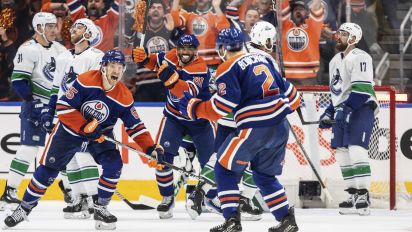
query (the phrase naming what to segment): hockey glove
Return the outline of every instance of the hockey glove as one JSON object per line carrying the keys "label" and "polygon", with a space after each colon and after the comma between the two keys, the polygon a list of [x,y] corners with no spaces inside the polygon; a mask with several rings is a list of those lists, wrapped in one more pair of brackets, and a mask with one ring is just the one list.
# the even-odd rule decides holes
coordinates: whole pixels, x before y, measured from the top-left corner
{"label": "hockey glove", "polygon": [[169,89],[174,87],[173,86],[178,82],[179,79],[179,76],[177,72],[171,67],[169,66],[167,62],[163,61],[163,63],[159,68],[158,73],[158,77],[163,83],[165,87]]}
{"label": "hockey glove", "polygon": [[46,105],[46,107],[45,105],[41,111],[40,122],[41,120],[42,130],[45,131],[47,133],[51,133],[52,130],[54,126],[53,123],[53,116],[50,107]]}
{"label": "hockey glove", "polygon": [[97,120],[95,119],[94,119],[90,122],[88,122],[81,126],[80,130],[80,134],[86,138],[90,141],[98,141],[99,143],[104,141],[103,136],[102,129]]}
{"label": "hockey glove", "polygon": [[139,63],[144,65],[145,64],[147,63],[149,59],[148,58],[148,54],[149,54],[147,49],[142,47],[136,47],[135,49],[134,47],[132,54],[132,58],[134,62],[139,64]]}
{"label": "hockey glove", "polygon": [[193,120],[197,119],[195,112],[197,107],[200,102],[201,104],[201,100],[197,98],[195,98],[189,93],[185,91],[184,94],[184,96],[180,99],[179,104],[179,110],[183,116],[187,117]]}
{"label": "hockey glove", "polygon": [[40,119],[41,111],[43,107],[43,103],[38,99],[27,101],[23,101],[21,108],[20,118],[23,118],[31,122],[36,126],[38,126],[40,123]]}
{"label": "hockey glove", "polygon": [[332,104],[330,104],[326,109],[324,113],[320,116],[319,123],[319,128],[323,129],[327,129],[332,127],[332,123],[331,122],[333,118],[335,111],[334,113],[334,108]]}
{"label": "hockey glove", "polygon": [[349,107],[344,104],[339,105],[336,110],[336,114],[335,118],[337,126],[342,129],[346,128],[350,122],[350,118],[353,110]]}
{"label": "hockey glove", "polygon": [[146,150],[146,154],[148,154],[153,157],[153,159],[149,159],[148,164],[148,166],[152,168],[156,168],[158,170],[162,170],[164,167],[165,166],[161,164],[165,162],[165,156],[163,148],[159,145],[158,144],[154,144],[154,145],[150,147]]}

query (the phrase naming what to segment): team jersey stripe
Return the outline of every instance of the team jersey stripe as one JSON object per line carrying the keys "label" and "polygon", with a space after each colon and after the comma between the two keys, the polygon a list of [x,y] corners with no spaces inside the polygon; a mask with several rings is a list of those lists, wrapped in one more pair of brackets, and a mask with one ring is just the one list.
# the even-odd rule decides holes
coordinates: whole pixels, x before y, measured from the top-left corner
{"label": "team jersey stripe", "polygon": [[31,80],[31,73],[23,71],[15,70],[14,70],[12,74],[11,81],[22,80],[26,80],[30,82]]}
{"label": "team jersey stripe", "polygon": [[236,153],[239,148],[243,143],[249,136],[252,130],[253,129],[249,128],[247,129],[243,129],[239,134],[239,135],[233,138],[232,139],[220,158],[219,163],[224,167],[230,170],[231,170],[232,162]]}

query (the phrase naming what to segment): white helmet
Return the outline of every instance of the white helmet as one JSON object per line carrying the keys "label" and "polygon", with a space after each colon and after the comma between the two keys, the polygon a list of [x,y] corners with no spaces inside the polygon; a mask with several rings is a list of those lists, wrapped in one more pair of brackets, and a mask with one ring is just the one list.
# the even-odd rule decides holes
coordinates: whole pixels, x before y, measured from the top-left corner
{"label": "white helmet", "polygon": [[52,24],[52,23],[56,24],[57,22],[56,16],[54,14],[46,12],[39,12],[35,14],[32,21],[32,25],[35,31],[42,35],[37,29],[37,25],[41,25],[42,28],[44,33],[44,28],[46,24]]}
{"label": "white helmet", "polygon": [[349,33],[349,35],[350,39],[353,35],[355,37],[355,41],[354,43],[350,43],[348,42],[349,45],[356,44],[361,40],[362,36],[362,31],[361,27],[357,24],[353,23],[344,23],[339,27],[339,31],[345,31]]}
{"label": "white helmet", "polygon": [[[268,50],[272,51],[273,47],[274,42],[275,44],[277,32],[275,27],[270,23],[265,21],[258,21],[252,28],[250,33],[251,41],[252,43],[256,45],[265,47]],[[271,47],[267,47],[267,42],[269,39]]]}
{"label": "white helmet", "polygon": [[[85,32],[83,34],[83,38],[79,41],[76,44],[76,45],[80,43],[84,40],[85,40],[89,41],[92,46],[93,44],[98,37],[99,35],[99,31],[97,27],[92,20],[86,18],[82,18],[75,21],[72,27],[74,27],[78,24],[81,24],[85,26],[86,28]],[[92,35],[88,38],[86,38],[85,35],[86,33],[90,33]]]}

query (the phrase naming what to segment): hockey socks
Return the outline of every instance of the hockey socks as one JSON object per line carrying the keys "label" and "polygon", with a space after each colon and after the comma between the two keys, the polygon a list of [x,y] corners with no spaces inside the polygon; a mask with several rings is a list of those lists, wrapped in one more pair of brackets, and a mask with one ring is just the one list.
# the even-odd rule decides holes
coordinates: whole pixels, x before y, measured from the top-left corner
{"label": "hockey socks", "polygon": [[21,182],[27,172],[28,169],[30,165],[34,160],[34,159],[38,152],[39,148],[35,146],[33,146],[21,145],[18,149],[16,155],[16,156],[12,161],[10,166],[10,170],[8,176],[7,182],[7,186],[14,188],[17,188]]}
{"label": "hockey socks", "polygon": [[237,179],[237,174],[234,172],[223,167],[220,163],[216,163],[215,168],[216,180],[218,188],[218,196],[221,203],[221,208],[223,212],[223,216],[228,219],[238,214],[238,209],[240,197],[240,192],[238,188]]}
{"label": "hockey socks", "polygon": [[53,183],[59,172],[60,171],[45,166],[41,164],[36,170],[24,194],[21,204],[23,208],[30,210],[37,205],[37,203],[40,199],[45,193],[48,187]]}
{"label": "hockey socks", "polygon": [[[164,196],[173,196],[174,194],[173,170],[167,167],[165,167],[161,170],[156,170],[156,179],[159,190],[161,195]],[[173,164],[174,156],[171,154],[166,152],[164,155],[165,155],[165,162],[167,162]]]}
{"label": "hockey socks", "polygon": [[277,221],[281,221],[288,213],[289,206],[287,198],[285,191],[283,187],[279,182],[277,178],[273,176],[268,176],[262,173],[254,172],[253,174],[254,180],[256,184],[260,190],[264,200],[270,211],[275,217]]}

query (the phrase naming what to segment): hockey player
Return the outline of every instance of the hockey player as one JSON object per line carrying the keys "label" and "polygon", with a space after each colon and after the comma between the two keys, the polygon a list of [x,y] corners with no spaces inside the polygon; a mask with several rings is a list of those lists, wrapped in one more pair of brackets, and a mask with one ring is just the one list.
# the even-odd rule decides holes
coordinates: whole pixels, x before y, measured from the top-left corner
{"label": "hockey player", "polygon": [[[177,155],[178,149],[182,142],[182,138],[187,134],[191,136],[198,152],[198,157],[201,168],[206,164],[213,152],[214,132],[213,126],[208,120],[202,119],[191,119],[184,116],[178,111],[178,104],[179,100],[183,95],[183,91],[188,91],[200,99],[205,100],[210,98],[209,88],[208,85],[210,77],[205,61],[197,54],[199,43],[197,39],[194,35],[182,35],[177,42],[177,49],[173,49],[166,53],[154,53],[148,54],[144,48],[135,48],[133,52],[135,63],[145,63],[145,67],[153,70],[159,66],[158,76],[167,90],[167,101],[164,110],[164,117],[161,122],[156,141],[164,147],[165,151],[165,158],[167,162],[173,163],[173,157]],[[157,208],[161,219],[171,218],[174,205],[174,199],[173,172],[169,167],[156,171],[156,178],[160,192],[164,199]]]}
{"label": "hockey player", "polygon": [[[339,52],[331,61],[329,65],[330,81],[331,103],[320,117],[319,128],[332,128],[332,134],[331,147],[336,149],[336,157],[339,163],[344,181],[346,186],[346,191],[350,194],[349,199],[339,204],[341,214],[353,213],[357,213],[361,215],[368,215],[370,202],[368,189],[370,185],[371,170],[368,158],[368,148],[374,122],[374,112],[378,107],[373,85],[373,64],[371,56],[362,50],[356,48],[356,44],[362,39],[362,30],[359,25],[352,23],[344,23],[339,28],[336,38],[336,48]],[[331,119],[336,119],[336,123],[332,124]]]}
{"label": "hockey player", "polygon": [[163,151],[153,143],[151,136],[140,119],[134,107],[132,95],[124,84],[120,82],[124,72],[125,60],[123,53],[116,50],[108,50],[102,59],[102,65],[100,70],[94,70],[82,73],[61,98],[57,101],[57,112],[59,120],[51,134],[40,162],[41,164],[36,170],[28,186],[21,203],[11,216],[6,217],[4,221],[7,227],[12,227],[26,219],[28,215],[53,182],[59,171],[66,166],[76,152],[88,150],[97,162],[101,165],[103,170],[99,180],[98,189],[98,194],[94,199],[94,217],[96,224],[96,229],[114,229],[117,218],[108,211],[107,207],[115,190],[121,174],[122,162],[119,151],[114,144],[107,141],[94,141],[102,137],[103,133],[109,136],[113,136],[113,127],[119,118],[124,122],[128,135],[147,153],[156,156],[161,160]]}
{"label": "hockey player", "polygon": [[209,101],[203,101],[186,92],[179,104],[179,108],[182,113],[193,119],[204,118],[215,121],[233,111],[237,128],[236,132],[230,134],[218,150],[215,168],[215,175],[217,184],[218,194],[225,219],[225,223],[211,229],[210,232],[223,231],[242,231],[238,208],[240,195],[237,183],[239,177],[250,162],[254,180],[259,188],[270,210],[280,224],[269,229],[269,231],[283,231],[287,228],[291,231],[297,231],[293,208],[290,209],[284,189],[275,176],[281,175],[289,129],[285,117],[299,106],[299,96],[294,86],[282,78],[266,56],[258,54],[246,54],[242,51],[244,42],[242,32],[234,28],[222,30],[219,34],[216,43],[219,55],[226,61],[217,68],[216,82],[218,90]]}
{"label": "hockey player", "polygon": [[[42,118],[43,127],[47,128],[51,124],[55,110],[57,99],[62,97],[71,86],[77,78],[79,74],[92,70],[100,70],[101,62],[104,53],[98,49],[90,47],[92,42],[97,36],[99,32],[96,26],[90,19],[83,18],[75,21],[70,30],[71,34],[71,42],[74,46],[74,48],[59,55],[56,60],[57,64],[55,77],[53,81],[53,87],[48,108],[42,110]],[[66,168],[67,176],[72,190],[73,202],[63,209],[65,219],[75,217],[86,218],[90,217],[88,209],[88,202],[91,202],[91,196],[97,194],[97,187],[99,176],[97,165],[93,158],[89,153],[79,152],[71,159]]]}
{"label": "hockey player", "polygon": [[11,162],[6,186],[3,194],[0,199],[0,210],[4,210],[7,204],[11,203],[13,204],[20,203],[16,193],[16,189],[19,185],[37,154],[40,146],[44,146],[46,132],[44,131],[40,122],[41,109],[49,102],[49,98],[56,67],[56,57],[66,50],[63,46],[54,41],[56,37],[56,18],[52,13],[38,12],[33,18],[32,22],[35,33],[31,39],[20,46],[14,59],[14,68],[11,79],[14,91],[24,100],[21,107],[20,120],[21,126],[20,130],[21,132],[20,145],[15,157]]}
{"label": "hockey player", "polygon": [[[261,21],[255,24],[251,31],[251,41],[249,45],[248,51],[252,53],[257,53],[267,57],[279,73],[278,66],[274,59],[269,55],[273,50],[276,39],[276,28],[271,24],[265,21]],[[239,208],[241,214],[242,220],[257,220],[261,219],[262,211],[253,206],[252,200],[256,193],[257,189],[256,185],[252,177],[252,173],[249,166],[248,166],[243,174],[242,178],[243,190],[240,197]],[[212,187],[210,184],[204,183],[200,183],[195,189],[193,193],[188,197],[187,209],[190,215],[193,219],[200,215],[202,203],[204,196]],[[233,119],[233,112],[217,120],[218,124],[215,142],[215,151],[217,151],[224,141],[231,133],[236,131],[236,124]],[[216,161],[215,153],[201,172],[201,176],[213,182],[215,181],[214,168]],[[218,211],[215,206],[220,206],[220,204],[216,205],[213,201],[204,200],[205,204],[216,211]]]}

